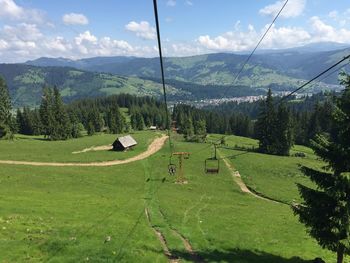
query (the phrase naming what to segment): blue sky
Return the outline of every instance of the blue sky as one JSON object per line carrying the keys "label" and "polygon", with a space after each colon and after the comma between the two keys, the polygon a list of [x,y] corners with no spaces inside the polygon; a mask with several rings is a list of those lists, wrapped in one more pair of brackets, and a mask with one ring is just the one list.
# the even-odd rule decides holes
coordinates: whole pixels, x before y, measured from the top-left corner
{"label": "blue sky", "polygon": [[[153,57],[157,55],[152,0],[62,0],[58,1],[38,0],[0,0],[0,62],[20,62],[44,56],[51,57],[63,57],[75,59],[87,57],[123,55]],[[251,50],[255,45],[284,1],[265,0],[158,0],[162,39],[165,55],[170,56],[183,56],[217,52],[234,52]],[[331,41],[350,44],[350,2],[346,0],[327,1],[323,0],[289,0],[287,5],[260,48],[276,49],[293,47],[318,42]]]}

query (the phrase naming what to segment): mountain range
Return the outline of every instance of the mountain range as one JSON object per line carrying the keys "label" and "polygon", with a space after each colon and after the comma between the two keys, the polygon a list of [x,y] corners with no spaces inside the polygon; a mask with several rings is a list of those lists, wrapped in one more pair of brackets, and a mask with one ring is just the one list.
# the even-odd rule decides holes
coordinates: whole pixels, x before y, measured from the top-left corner
{"label": "mountain range", "polygon": [[[269,87],[274,91],[288,91],[302,84],[342,58],[350,53],[350,48],[345,45],[330,43],[323,43],[318,45],[314,44],[302,47],[282,50],[270,50],[260,51],[253,55],[235,82],[236,76],[250,54],[218,53],[186,57],[164,57],[165,75],[170,99],[190,99],[219,98],[223,96],[243,96],[264,94]],[[75,60],[60,58],[41,58],[21,64],[0,64],[0,75],[4,76],[7,82],[15,105],[36,105],[40,99],[41,88],[45,83],[57,86],[61,91],[63,97],[68,100],[89,96],[102,96],[124,92],[141,95],[160,96],[161,92],[159,58],[118,57],[98,57]],[[339,89],[338,73],[334,70],[333,74],[309,87],[307,92],[315,92],[328,89]],[[349,65],[344,68],[349,70]]]}

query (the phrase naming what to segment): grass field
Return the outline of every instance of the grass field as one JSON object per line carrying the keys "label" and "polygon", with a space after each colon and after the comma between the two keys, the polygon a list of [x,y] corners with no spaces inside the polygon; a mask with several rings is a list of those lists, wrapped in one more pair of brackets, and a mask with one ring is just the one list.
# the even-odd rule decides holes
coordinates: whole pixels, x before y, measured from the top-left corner
{"label": "grass field", "polygon": [[48,162],[92,162],[96,161],[121,160],[134,156],[146,150],[150,142],[160,134],[150,131],[148,132],[134,132],[132,135],[138,143],[138,146],[131,150],[126,152],[102,151],[90,151],[83,153],[73,154],[73,152],[83,150],[95,146],[111,145],[119,135],[107,134],[100,134],[96,136],[86,136],[82,138],[63,141],[49,141],[44,139],[43,136],[33,136],[17,135],[14,141],[0,141],[0,149],[5,149],[0,151],[0,160],[7,160],[35,161]]}
{"label": "grass field", "polygon": [[[217,175],[204,175],[204,159],[210,156],[210,148],[205,148],[208,144],[184,143],[180,139],[175,142],[176,150],[192,152],[191,158],[184,162],[188,184],[174,184],[175,178],[167,175],[167,164],[169,157],[169,150],[166,146],[159,152],[144,160],[128,164],[109,167],[40,167],[0,165],[0,262],[168,262],[160,243],[151,226],[162,233],[172,254],[182,259],[182,262],[190,262],[193,256],[185,249],[182,239],[175,233],[180,233],[191,245],[201,259],[211,262],[301,263],[319,256],[329,262],[334,262],[335,258],[333,254],[320,248],[306,233],[303,225],[299,223],[288,205],[275,203],[244,194],[234,182],[228,169],[221,163],[221,172]],[[316,165],[321,165],[307,148],[310,153],[307,158],[294,160],[294,157],[277,161],[274,156],[261,156],[251,153],[230,159],[234,167],[238,169],[246,183],[265,195],[288,202],[298,198],[294,184],[298,180],[310,184],[302,175],[290,176],[298,173],[298,162]],[[25,139],[12,142],[0,142],[0,159],[22,160],[25,158],[43,161],[39,155],[45,158],[45,150],[49,151],[50,147],[41,145],[47,143],[55,146],[55,142],[38,141],[27,138],[32,147],[23,147]],[[64,149],[68,147],[67,152],[92,146],[97,141],[103,144],[109,140],[107,135],[98,135],[70,141],[56,152],[56,157],[46,158],[48,160],[72,161]],[[253,144],[257,142],[245,138],[230,136],[227,144]],[[18,145],[21,155],[6,155],[3,145],[14,143],[12,153]],[[146,142],[152,139],[155,135],[149,132],[142,132],[137,135]],[[232,151],[220,150],[220,154],[236,154]],[[145,207],[149,211],[150,223],[146,220]],[[95,151],[89,159],[100,158]],[[282,165],[278,171],[277,165]]]}

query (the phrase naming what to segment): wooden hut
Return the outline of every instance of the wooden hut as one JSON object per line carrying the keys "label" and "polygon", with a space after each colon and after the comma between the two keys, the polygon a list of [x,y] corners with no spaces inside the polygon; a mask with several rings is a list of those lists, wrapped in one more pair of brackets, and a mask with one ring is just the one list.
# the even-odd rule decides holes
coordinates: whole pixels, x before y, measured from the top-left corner
{"label": "wooden hut", "polygon": [[128,135],[126,136],[120,137],[116,139],[112,145],[113,145],[113,150],[116,151],[124,151],[129,149],[133,147],[138,144],[137,143],[136,141],[132,136]]}

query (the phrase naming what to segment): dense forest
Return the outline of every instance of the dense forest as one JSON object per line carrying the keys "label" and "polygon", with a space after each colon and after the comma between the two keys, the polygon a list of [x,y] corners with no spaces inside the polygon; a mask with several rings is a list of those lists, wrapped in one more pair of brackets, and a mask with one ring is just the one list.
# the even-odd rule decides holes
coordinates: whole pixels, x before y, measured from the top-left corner
{"label": "dense forest", "polygon": [[[90,136],[97,132],[104,132],[116,134],[126,132],[133,130],[141,130],[151,126],[156,126],[161,129],[167,128],[166,117],[166,113],[164,105],[157,100],[150,97],[140,97],[124,94],[101,98],[77,100],[64,106],[59,92],[56,88],[44,87],[41,104],[39,109],[31,109],[27,107],[18,110],[16,115],[17,131],[22,134],[31,135],[44,135],[51,140],[63,140],[82,136],[84,129]],[[129,114],[128,116],[123,109],[126,109]],[[130,121],[126,120],[130,114]]]}

